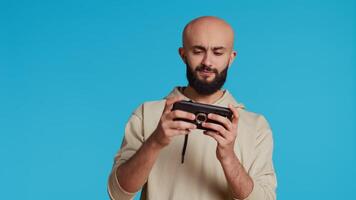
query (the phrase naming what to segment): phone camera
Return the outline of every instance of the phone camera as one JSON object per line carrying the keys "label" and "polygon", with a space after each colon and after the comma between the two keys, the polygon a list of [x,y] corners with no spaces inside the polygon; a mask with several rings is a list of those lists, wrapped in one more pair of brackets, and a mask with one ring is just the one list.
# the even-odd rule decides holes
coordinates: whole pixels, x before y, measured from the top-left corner
{"label": "phone camera", "polygon": [[204,113],[198,113],[196,116],[196,123],[200,125],[201,124],[207,120],[207,115]]}

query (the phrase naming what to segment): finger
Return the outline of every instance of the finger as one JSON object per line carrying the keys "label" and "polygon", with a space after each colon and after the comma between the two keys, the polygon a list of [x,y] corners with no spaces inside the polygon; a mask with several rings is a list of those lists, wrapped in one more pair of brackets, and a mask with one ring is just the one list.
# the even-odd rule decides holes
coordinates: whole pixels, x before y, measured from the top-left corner
{"label": "finger", "polygon": [[231,122],[227,117],[223,117],[223,116],[212,113],[210,113],[209,115],[208,113],[208,118],[214,121],[216,121],[222,124],[223,124],[223,125],[226,129],[230,131],[232,127],[231,128],[232,123]]}
{"label": "finger", "polygon": [[195,119],[195,115],[189,112],[184,111],[180,110],[175,110],[171,112],[167,115],[167,119],[173,120],[174,119],[180,118],[181,119],[193,120]]}
{"label": "finger", "polygon": [[224,137],[226,137],[226,132],[227,132],[225,128],[221,125],[213,123],[204,122],[203,124],[202,122],[202,126],[206,128],[210,129],[217,132],[219,134]]}
{"label": "finger", "polygon": [[215,132],[211,131],[206,131],[202,132],[206,135],[207,135],[211,137],[216,140],[218,144],[223,144],[223,143],[225,139],[220,135]]}
{"label": "finger", "polygon": [[169,113],[170,112],[172,108],[174,103],[178,101],[180,101],[184,99],[184,97],[179,95],[180,96],[176,96],[172,97],[166,99],[165,107],[163,112],[165,113]]}
{"label": "finger", "polygon": [[235,107],[230,104],[228,105],[230,106],[228,106],[231,111],[233,112],[233,116],[232,123],[235,127],[237,127],[239,116],[238,112],[236,107]]}
{"label": "finger", "polygon": [[171,129],[177,129],[182,130],[191,129],[195,129],[197,128],[195,124],[192,123],[179,120],[177,121],[173,121],[170,123],[169,123],[168,127]]}

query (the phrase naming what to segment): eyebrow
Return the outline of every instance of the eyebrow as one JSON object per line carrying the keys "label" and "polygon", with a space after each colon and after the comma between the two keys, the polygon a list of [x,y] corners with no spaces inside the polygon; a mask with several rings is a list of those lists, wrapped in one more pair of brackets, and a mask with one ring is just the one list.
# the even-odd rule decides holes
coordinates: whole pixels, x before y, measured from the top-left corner
{"label": "eyebrow", "polygon": [[[194,49],[205,50],[207,49],[203,46],[199,45],[194,45],[192,48]],[[218,47],[213,47],[212,50],[214,51],[219,50],[223,50],[227,49],[223,46],[216,46]]]}

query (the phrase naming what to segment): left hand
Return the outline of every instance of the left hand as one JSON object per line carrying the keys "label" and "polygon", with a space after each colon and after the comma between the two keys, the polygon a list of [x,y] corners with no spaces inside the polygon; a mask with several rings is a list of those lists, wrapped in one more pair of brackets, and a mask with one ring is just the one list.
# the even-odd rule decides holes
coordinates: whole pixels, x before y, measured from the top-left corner
{"label": "left hand", "polygon": [[237,136],[237,128],[239,115],[238,114],[237,108],[233,107],[230,103],[229,105],[229,109],[233,112],[233,117],[231,122],[228,118],[216,114],[210,113],[208,116],[209,119],[216,121],[224,125],[222,125],[214,123],[210,123],[204,122],[202,125],[203,127],[208,128],[213,130],[215,131],[204,131],[204,134],[208,135],[216,140],[218,144],[217,145],[216,154],[219,161],[227,160],[235,157],[234,148],[235,141]]}

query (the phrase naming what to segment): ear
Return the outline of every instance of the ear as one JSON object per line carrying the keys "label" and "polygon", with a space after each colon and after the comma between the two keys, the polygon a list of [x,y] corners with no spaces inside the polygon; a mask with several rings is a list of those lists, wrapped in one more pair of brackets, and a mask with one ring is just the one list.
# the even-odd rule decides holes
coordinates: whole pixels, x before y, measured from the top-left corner
{"label": "ear", "polygon": [[231,54],[230,55],[229,62],[229,66],[227,67],[230,67],[237,55],[237,51],[232,50]]}
{"label": "ear", "polygon": [[181,46],[178,50],[178,52],[180,56],[184,63],[186,63],[187,62],[184,50],[183,46],[182,48]]}

